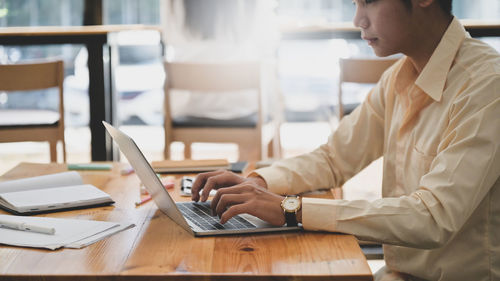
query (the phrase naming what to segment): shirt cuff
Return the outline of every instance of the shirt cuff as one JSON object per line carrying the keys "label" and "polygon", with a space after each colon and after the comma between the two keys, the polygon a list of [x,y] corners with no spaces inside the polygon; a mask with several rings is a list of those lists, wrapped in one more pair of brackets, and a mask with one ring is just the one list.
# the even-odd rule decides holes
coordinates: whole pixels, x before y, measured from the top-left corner
{"label": "shirt cuff", "polygon": [[285,182],[282,177],[279,176],[277,171],[273,168],[262,168],[257,170],[256,170],[249,174],[249,177],[257,175],[261,177],[265,180],[267,185],[267,189],[274,193],[284,195],[288,194],[288,187],[283,183]]}
{"label": "shirt cuff", "polygon": [[336,201],[331,199],[311,198],[306,198],[302,197],[302,225],[304,229],[308,230],[319,231],[328,231],[332,232],[336,231],[337,227],[337,210],[338,206],[334,202]]}

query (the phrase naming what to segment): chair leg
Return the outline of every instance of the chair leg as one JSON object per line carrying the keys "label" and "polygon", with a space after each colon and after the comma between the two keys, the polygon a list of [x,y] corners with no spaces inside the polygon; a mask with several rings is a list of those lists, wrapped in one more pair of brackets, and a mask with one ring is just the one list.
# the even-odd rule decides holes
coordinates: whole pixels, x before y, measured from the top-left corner
{"label": "chair leg", "polygon": [[67,159],[66,148],[65,140],[63,138],[62,142],[63,156],[63,163],[66,163]]}
{"label": "chair leg", "polygon": [[273,157],[276,152],[274,150],[274,139],[270,141],[267,146],[267,157],[269,158],[273,158]]}
{"label": "chair leg", "polygon": [[281,159],[283,152],[281,144],[281,139],[280,126],[277,127],[275,138],[274,136],[273,141],[273,147],[274,145],[273,153],[274,151],[273,158],[276,159]]}
{"label": "chair leg", "polygon": [[281,144],[280,135],[279,129],[277,129],[274,136],[268,144],[267,146],[268,148],[268,153],[267,157],[274,159],[280,159],[282,154]]}
{"label": "chair leg", "polygon": [[164,159],[166,159],[167,160],[171,158],[171,151],[170,146],[171,144],[167,142],[165,142],[164,153]]}
{"label": "chair leg", "polygon": [[55,141],[51,141],[49,142],[50,150],[50,161],[53,162],[57,162],[57,140]]}
{"label": "chair leg", "polygon": [[184,148],[184,159],[191,159],[192,155],[192,152],[191,147],[192,143],[190,142],[185,142],[184,145],[185,145]]}
{"label": "chair leg", "polygon": [[239,161],[258,161],[262,160],[262,148],[261,146],[257,144],[257,145],[253,143],[246,145],[238,144],[239,154]]}

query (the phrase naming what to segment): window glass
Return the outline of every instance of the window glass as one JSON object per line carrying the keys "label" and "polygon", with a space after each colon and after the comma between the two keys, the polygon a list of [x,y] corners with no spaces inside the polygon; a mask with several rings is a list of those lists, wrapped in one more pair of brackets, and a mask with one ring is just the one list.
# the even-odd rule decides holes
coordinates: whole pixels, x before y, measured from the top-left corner
{"label": "window glass", "polygon": [[103,24],[160,24],[160,0],[103,0]]}
{"label": "window glass", "polygon": [[[286,117],[288,121],[326,121],[337,105],[338,79],[339,72],[338,63],[338,57],[374,57],[375,55],[370,47],[363,41],[359,39],[331,39],[326,34],[325,38],[308,39],[304,38],[282,40],[279,48],[280,82],[285,99]],[[279,21],[282,26],[290,27],[326,24],[340,22],[351,22],[355,12],[355,7],[350,0],[279,0],[277,12]],[[500,0],[453,0],[453,14],[462,19],[497,20],[500,16]],[[346,103],[358,103],[363,100],[371,86],[364,86],[359,85],[349,85],[348,89],[343,90],[350,93],[343,96]],[[495,37],[479,38],[500,51],[500,39]]]}
{"label": "window glass", "polygon": [[[351,21],[355,12],[355,7],[351,1],[345,0],[279,0],[279,5],[278,12],[281,23],[317,23],[342,22]],[[453,0],[453,4],[452,8],[453,12],[458,18],[465,19],[494,20],[500,18],[500,1],[496,0]]]}
{"label": "window glass", "polygon": [[46,26],[69,25],[81,25],[83,17],[83,4],[84,0],[0,0],[0,27],[15,26]]}

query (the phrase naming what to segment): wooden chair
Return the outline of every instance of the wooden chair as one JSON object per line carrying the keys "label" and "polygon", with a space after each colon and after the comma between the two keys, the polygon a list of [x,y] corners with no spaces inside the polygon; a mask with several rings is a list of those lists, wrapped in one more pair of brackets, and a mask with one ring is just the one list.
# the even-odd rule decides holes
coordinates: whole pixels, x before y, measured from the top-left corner
{"label": "wooden chair", "polygon": [[345,105],[343,101],[343,83],[350,83],[373,84],[377,83],[385,70],[398,60],[394,58],[376,59],[349,58],[345,59],[340,58],[339,62],[340,70],[338,96],[338,114],[339,120],[343,118],[343,116],[350,113],[358,104]]}
{"label": "wooden chair", "polygon": [[[338,114],[339,120],[343,118],[343,116],[350,113],[358,105],[352,105],[346,106],[343,102],[343,83],[350,83],[373,84],[377,83],[386,69],[393,65],[398,59],[394,58],[374,59],[348,58],[348,59],[339,59],[340,72],[338,102]],[[383,259],[383,249],[381,244],[358,240],[361,248],[367,259]],[[333,192],[336,198],[343,198],[342,188],[334,188]]]}
{"label": "wooden chair", "polygon": [[42,110],[5,109],[0,111],[0,142],[44,141],[48,141],[50,145],[50,158],[51,162],[57,162],[57,142],[62,141],[63,161],[66,162],[66,152],[64,134],[64,115],[63,92],[63,84],[64,74],[63,61],[47,61],[28,63],[4,65],[0,65],[0,91],[8,93],[14,91],[28,91],[53,88],[57,88],[59,93],[59,107],[58,112]]}
{"label": "wooden chair", "polygon": [[[166,77],[165,84],[165,100],[164,104],[165,116],[164,124],[165,130],[165,148],[164,153],[165,159],[170,159],[170,144],[175,141],[179,141],[185,143],[184,154],[185,159],[191,159],[191,143],[196,142],[235,143],[239,145],[239,160],[255,161],[265,158],[270,154],[279,158],[280,152],[279,118],[272,118],[263,105],[265,101],[261,85],[261,64],[256,62],[234,63],[175,63],[165,62]],[[173,118],[171,114],[170,94],[172,89],[202,92],[233,92],[237,95],[237,91],[255,89],[258,105],[258,112],[250,117],[231,120],[220,120],[205,118],[199,118],[186,116]]]}

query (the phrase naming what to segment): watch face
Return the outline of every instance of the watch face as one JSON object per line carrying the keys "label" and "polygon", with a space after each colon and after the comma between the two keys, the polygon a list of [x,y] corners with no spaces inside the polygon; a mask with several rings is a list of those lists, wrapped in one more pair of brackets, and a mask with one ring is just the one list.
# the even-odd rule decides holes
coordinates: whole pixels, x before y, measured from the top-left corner
{"label": "watch face", "polygon": [[300,201],[298,197],[287,197],[283,202],[283,207],[286,211],[293,212],[297,211],[300,207]]}

